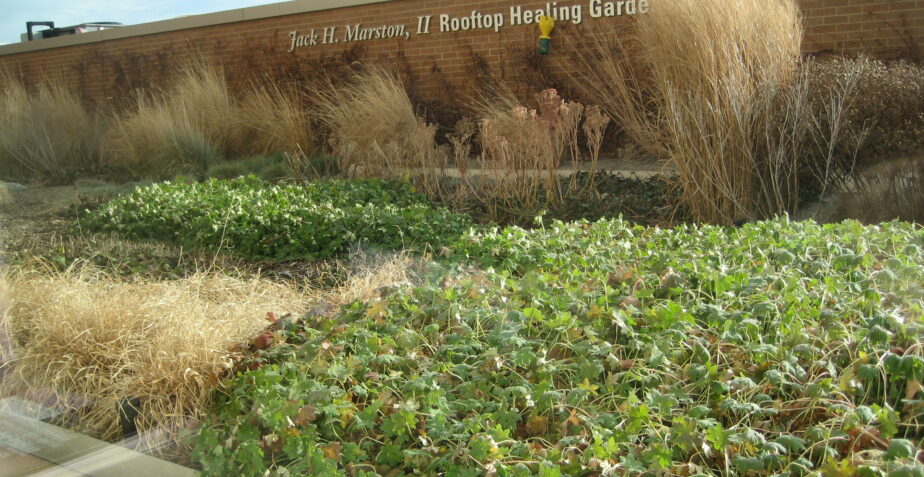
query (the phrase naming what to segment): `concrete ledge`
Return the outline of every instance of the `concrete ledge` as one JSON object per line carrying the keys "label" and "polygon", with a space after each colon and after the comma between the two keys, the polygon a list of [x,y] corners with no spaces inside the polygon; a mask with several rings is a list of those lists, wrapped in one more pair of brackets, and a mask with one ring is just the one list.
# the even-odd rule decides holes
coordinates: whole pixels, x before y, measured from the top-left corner
{"label": "concrete ledge", "polygon": [[194,15],[171,19],[121,27],[107,30],[70,35],[0,46],[0,56],[10,55],[77,45],[94,43],[127,38],[246,21],[363,5],[388,2],[393,0],[292,0],[285,2],[198,15]]}
{"label": "concrete ledge", "polygon": [[[97,477],[150,476],[167,477],[192,477],[198,474],[194,470],[128,449],[114,445],[25,416],[12,412],[0,412],[0,448],[6,448],[18,454],[32,456],[56,466],[74,472],[78,475]],[[47,469],[40,475],[61,475],[52,469]]]}

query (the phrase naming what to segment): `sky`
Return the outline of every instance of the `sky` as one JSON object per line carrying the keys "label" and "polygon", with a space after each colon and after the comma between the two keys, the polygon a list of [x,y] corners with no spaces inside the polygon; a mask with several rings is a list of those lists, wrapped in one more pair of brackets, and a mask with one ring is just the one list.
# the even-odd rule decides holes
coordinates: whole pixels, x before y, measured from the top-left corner
{"label": "sky", "polygon": [[127,25],[169,19],[179,16],[208,13],[279,2],[283,0],[0,0],[0,44],[20,42],[20,33],[26,32],[26,21],[54,21],[56,26],[69,26],[82,23],[106,21],[120,22]]}

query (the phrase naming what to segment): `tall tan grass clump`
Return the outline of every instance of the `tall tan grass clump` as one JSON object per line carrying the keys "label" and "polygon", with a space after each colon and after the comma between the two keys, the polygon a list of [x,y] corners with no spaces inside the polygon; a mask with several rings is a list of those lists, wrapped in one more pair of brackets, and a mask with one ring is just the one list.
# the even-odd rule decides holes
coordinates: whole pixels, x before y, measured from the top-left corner
{"label": "tall tan grass clump", "polygon": [[793,0],[651,0],[650,12],[636,17],[637,23],[626,40],[599,39],[581,58],[578,75],[593,100],[605,108],[636,141],[658,156],[669,159],[677,169],[686,203],[697,219],[710,222],[729,222],[780,213],[794,203],[795,165],[772,163],[785,157],[774,150],[791,147],[776,113],[787,102],[779,95],[799,76],[802,30],[798,8]]}
{"label": "tall tan grass clump", "polygon": [[60,85],[40,84],[34,92],[29,91],[20,80],[5,72],[0,77],[0,177],[15,180],[38,179],[56,181],[63,181],[80,171],[97,167],[99,163],[99,142],[103,126],[101,118],[86,107],[75,92]]}
{"label": "tall tan grass clump", "polygon": [[177,174],[203,174],[208,164],[217,160],[218,154],[215,143],[194,122],[183,104],[175,104],[160,96],[147,97],[139,94],[132,110],[117,116],[111,122],[111,126],[104,137],[102,150],[105,163],[112,167],[126,170],[134,176],[153,179],[169,178]]}
{"label": "tall tan grass clump", "polygon": [[237,154],[267,155],[277,153],[284,153],[290,156],[314,156],[317,140],[310,116],[302,101],[301,95],[298,91],[275,84],[252,85],[250,90],[239,103],[235,116],[236,142],[235,146]]}
{"label": "tall tan grass clump", "polygon": [[304,297],[290,288],[261,279],[238,279],[216,274],[201,274],[174,281],[121,281],[87,266],[60,273],[19,272],[8,275],[12,304],[8,321],[16,344],[14,368],[4,370],[5,393],[10,394],[9,386],[18,386],[28,399],[50,399],[44,403],[73,411],[73,425],[77,430],[105,439],[118,437],[122,432],[118,410],[133,401],[140,407],[135,423],[143,445],[154,446],[155,436],[172,436],[196,422],[206,410],[222,376],[231,368],[233,359],[267,326],[267,313],[301,312],[305,305]]}
{"label": "tall tan grass clump", "polygon": [[226,154],[230,153],[234,131],[231,125],[237,109],[234,98],[230,91],[223,69],[200,59],[193,59],[181,65],[174,83],[170,88],[165,100],[177,114],[185,116],[192,125],[204,134],[216,149]]}
{"label": "tall tan grass clump", "polygon": [[399,77],[385,69],[374,68],[357,74],[353,81],[341,86],[330,86],[319,95],[316,113],[319,121],[328,134],[330,151],[341,160],[340,170],[349,174],[376,177],[391,177],[406,173],[406,168],[441,163],[435,144],[436,126],[425,124],[417,115],[413,105]]}
{"label": "tall tan grass clump", "polygon": [[180,173],[203,174],[208,164],[234,152],[236,106],[222,71],[202,61],[192,61],[181,66],[172,85],[164,91],[150,94],[140,94],[131,108],[115,116],[103,142],[104,160],[108,165],[127,170],[135,175],[148,178],[165,178]]}
{"label": "tall tan grass clump", "polygon": [[[240,97],[235,97],[230,90],[222,69],[202,60],[193,60],[180,66],[172,84],[163,91],[139,96],[133,107],[116,117],[105,141],[105,157],[108,164],[146,178],[167,178],[177,174],[205,175],[208,168],[222,161],[233,161],[282,153],[307,161],[317,148],[315,132],[300,93],[294,89],[272,84],[254,85]],[[231,165],[225,162],[220,167]]]}

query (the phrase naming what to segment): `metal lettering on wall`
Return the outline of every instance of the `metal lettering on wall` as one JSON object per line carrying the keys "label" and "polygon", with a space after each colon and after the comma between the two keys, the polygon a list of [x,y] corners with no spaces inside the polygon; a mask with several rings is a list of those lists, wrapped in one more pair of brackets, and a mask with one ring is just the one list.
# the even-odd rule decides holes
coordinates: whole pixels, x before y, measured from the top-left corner
{"label": "metal lettering on wall", "polygon": [[569,22],[579,25],[586,18],[595,19],[627,15],[643,14],[649,11],[649,0],[590,0],[584,4],[560,5],[556,2],[545,3],[544,8],[525,7],[519,5],[509,7],[509,11],[485,13],[473,9],[470,15],[460,17],[447,14],[425,15],[417,17],[415,25],[395,24],[375,25],[371,26],[362,23],[314,28],[306,32],[290,31],[288,52],[293,52],[298,48],[341,43],[396,38],[408,40],[413,36],[427,35],[437,33],[477,30],[487,30],[499,33],[504,27],[538,23],[541,16],[553,17],[557,22]]}

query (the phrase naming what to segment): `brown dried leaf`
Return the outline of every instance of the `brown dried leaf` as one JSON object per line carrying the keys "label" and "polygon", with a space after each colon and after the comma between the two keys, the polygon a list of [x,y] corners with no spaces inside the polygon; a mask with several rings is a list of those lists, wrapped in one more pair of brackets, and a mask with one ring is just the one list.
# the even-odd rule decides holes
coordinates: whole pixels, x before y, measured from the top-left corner
{"label": "brown dried leaf", "polygon": [[340,453],[343,446],[338,442],[333,442],[328,444],[321,447],[323,453],[326,458],[332,459],[339,462],[340,460]]}
{"label": "brown dried leaf", "polygon": [[317,409],[313,406],[307,405],[300,408],[297,415],[293,421],[296,425],[303,427],[312,422],[316,420],[317,416]]}

